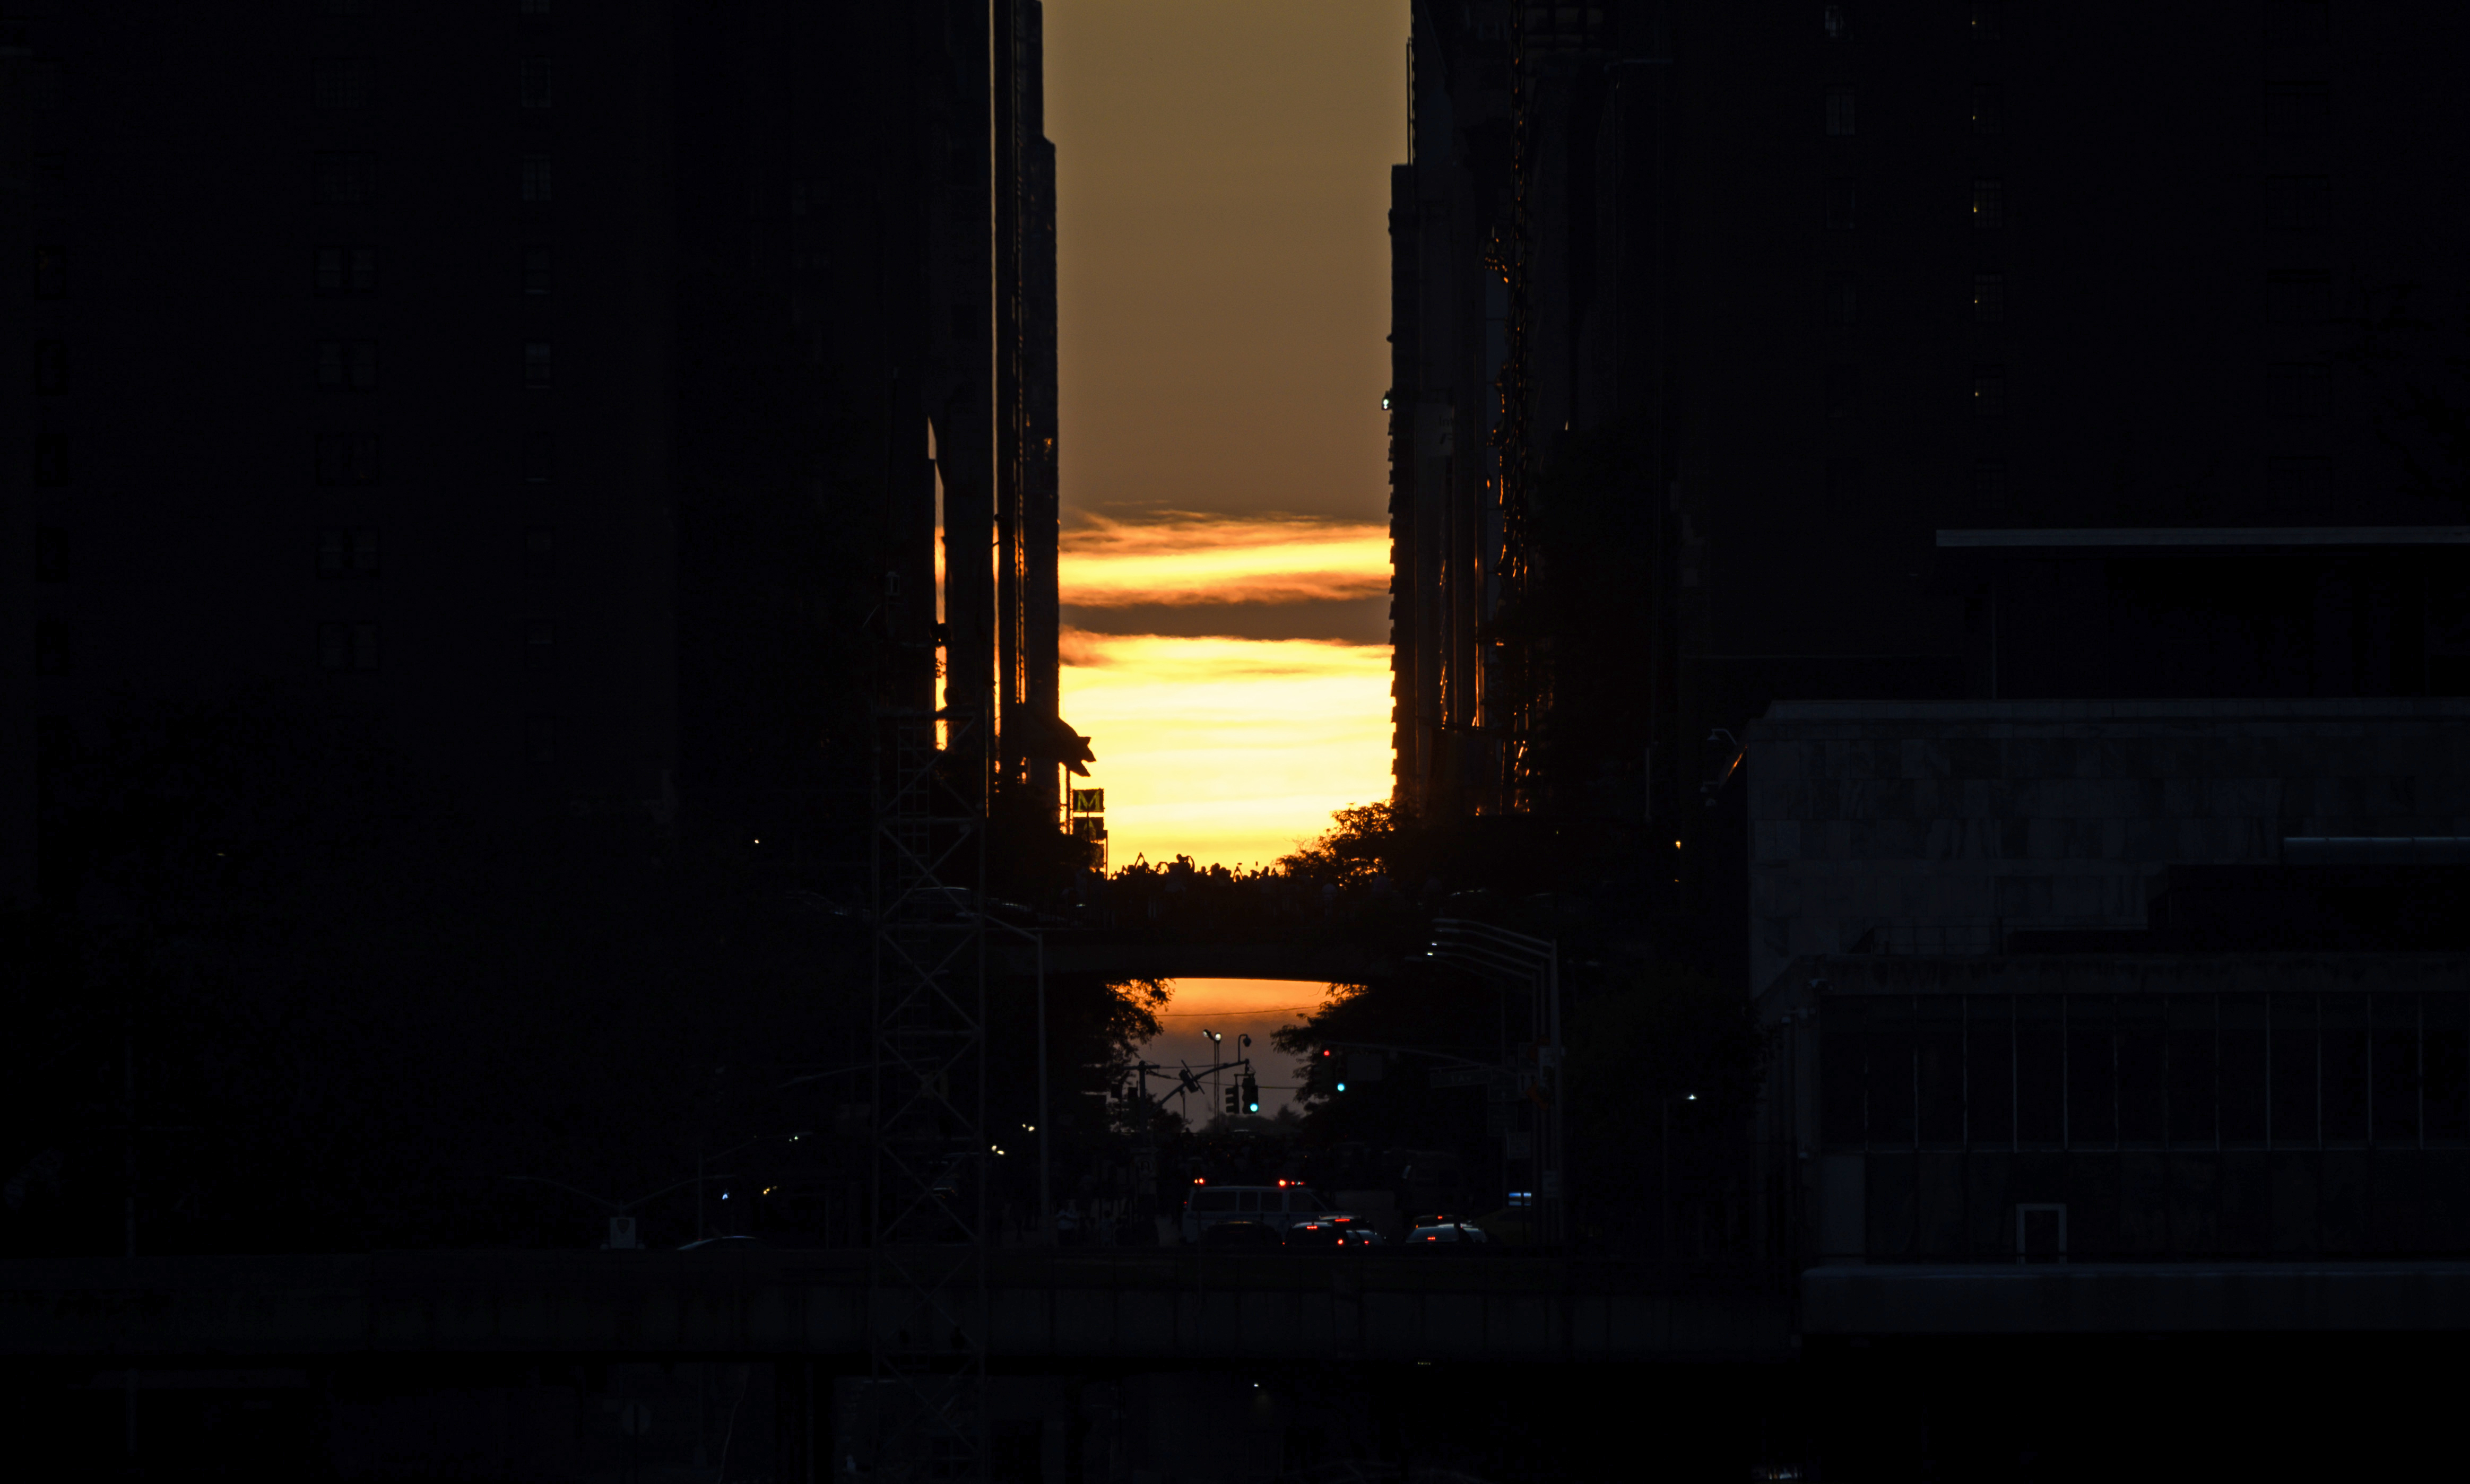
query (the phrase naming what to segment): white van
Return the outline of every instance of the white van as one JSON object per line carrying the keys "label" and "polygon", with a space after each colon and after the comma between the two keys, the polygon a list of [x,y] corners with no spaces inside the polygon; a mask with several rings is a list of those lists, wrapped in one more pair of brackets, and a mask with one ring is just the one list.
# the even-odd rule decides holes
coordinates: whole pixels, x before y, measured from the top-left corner
{"label": "white van", "polygon": [[1214,1185],[1197,1181],[1189,1189],[1181,1218],[1181,1238],[1187,1243],[1198,1242],[1202,1230],[1224,1220],[1256,1221],[1284,1231],[1288,1226],[1338,1214],[1304,1185],[1291,1183],[1275,1186]]}

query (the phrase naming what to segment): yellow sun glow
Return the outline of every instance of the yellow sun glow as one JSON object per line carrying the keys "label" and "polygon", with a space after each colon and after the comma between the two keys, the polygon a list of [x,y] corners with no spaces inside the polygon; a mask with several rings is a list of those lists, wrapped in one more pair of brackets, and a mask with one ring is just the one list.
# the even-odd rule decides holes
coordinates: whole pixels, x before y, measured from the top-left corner
{"label": "yellow sun glow", "polygon": [[1063,711],[1075,728],[1092,736],[1099,762],[1091,781],[1107,789],[1110,865],[1119,869],[1144,854],[1154,864],[1186,853],[1204,864],[1265,865],[1322,831],[1334,808],[1388,798],[1387,648],[1333,641],[1102,635],[1070,629],[1063,637]]}

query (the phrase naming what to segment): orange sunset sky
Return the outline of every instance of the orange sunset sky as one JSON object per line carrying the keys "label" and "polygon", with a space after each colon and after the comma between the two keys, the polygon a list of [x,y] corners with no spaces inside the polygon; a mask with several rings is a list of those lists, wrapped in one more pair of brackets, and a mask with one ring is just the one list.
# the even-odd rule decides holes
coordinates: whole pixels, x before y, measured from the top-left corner
{"label": "orange sunset sky", "polygon": [[1140,856],[1264,865],[1323,828],[1331,809],[1389,795],[1385,423],[1387,170],[1404,157],[1406,0],[1046,0],[1046,130],[1058,147],[1064,716],[1093,740],[1117,867]]}
{"label": "orange sunset sky", "polygon": [[[1106,788],[1112,864],[1187,854],[1204,863],[1267,864],[1322,830],[1333,808],[1389,797],[1386,420],[1388,168],[1405,159],[1407,0],[1045,0],[1046,130],[1058,148],[1063,716],[1094,741],[1092,784]],[[1286,1102],[1290,1060],[1268,1050],[1270,1031],[1319,1001],[1324,986],[1270,981],[1180,981],[1150,1057],[1208,1065],[1202,1030],[1252,1034],[1267,1112]]]}

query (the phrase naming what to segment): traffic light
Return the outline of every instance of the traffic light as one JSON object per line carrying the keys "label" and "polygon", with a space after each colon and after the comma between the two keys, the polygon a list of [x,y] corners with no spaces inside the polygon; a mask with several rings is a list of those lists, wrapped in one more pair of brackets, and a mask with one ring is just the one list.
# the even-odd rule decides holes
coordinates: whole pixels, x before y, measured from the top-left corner
{"label": "traffic light", "polygon": [[1256,1114],[1260,1111],[1260,1103],[1258,1084],[1255,1077],[1248,1073],[1243,1077],[1241,1090],[1245,1112]]}
{"label": "traffic light", "polygon": [[1230,1086],[1224,1089],[1223,1096],[1224,1112],[1228,1116],[1234,1116],[1238,1110],[1238,1089]]}

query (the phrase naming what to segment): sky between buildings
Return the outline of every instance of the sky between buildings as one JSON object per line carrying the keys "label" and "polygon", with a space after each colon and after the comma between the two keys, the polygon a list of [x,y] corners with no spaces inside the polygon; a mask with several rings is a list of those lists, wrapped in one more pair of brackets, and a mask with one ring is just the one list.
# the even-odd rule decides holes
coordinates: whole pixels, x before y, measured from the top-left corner
{"label": "sky between buildings", "polygon": [[1266,864],[1323,828],[1332,808],[1388,797],[1386,420],[1379,404],[1387,380],[1387,171],[1405,158],[1405,0],[1046,0],[1046,130],[1058,147],[1060,475],[1065,522],[1063,714],[1095,742],[1093,783],[1107,788],[1113,865],[1188,854],[1204,863]]}

